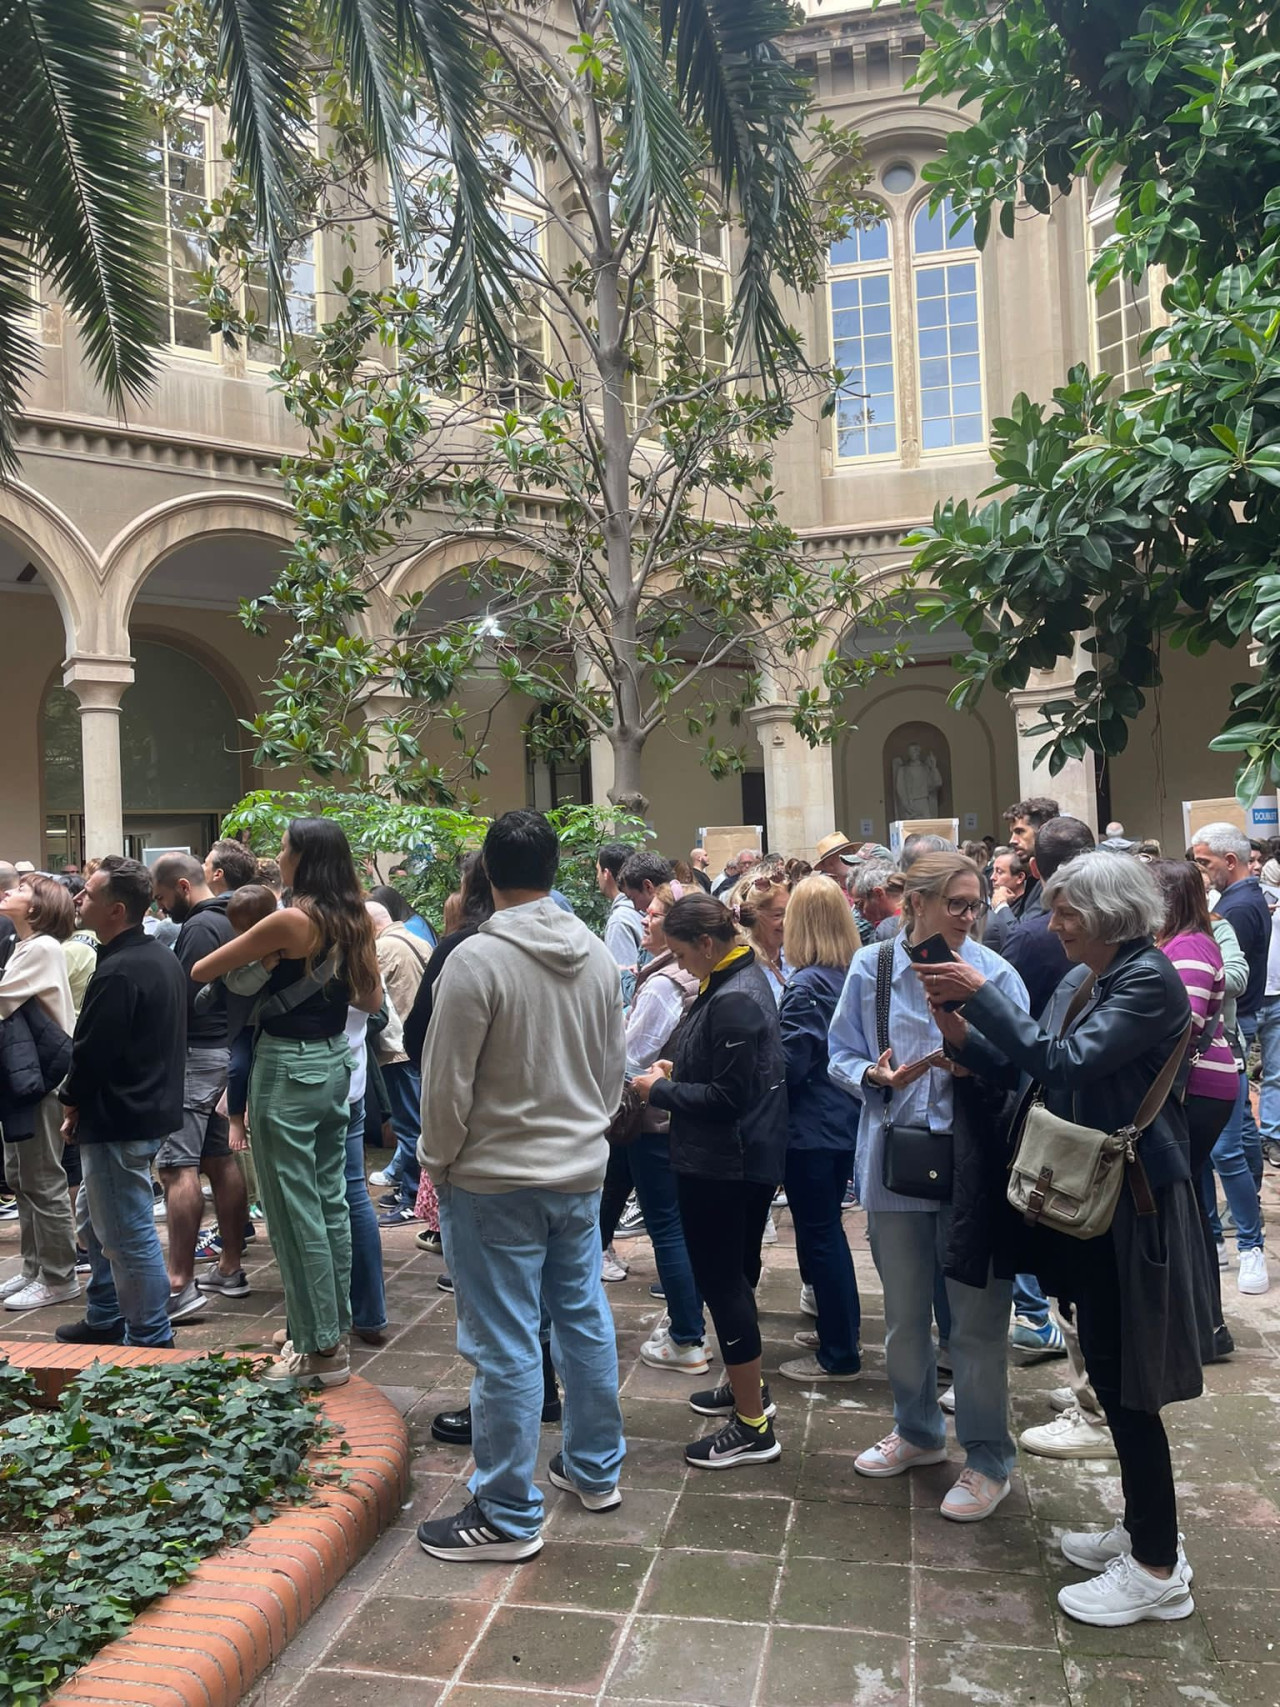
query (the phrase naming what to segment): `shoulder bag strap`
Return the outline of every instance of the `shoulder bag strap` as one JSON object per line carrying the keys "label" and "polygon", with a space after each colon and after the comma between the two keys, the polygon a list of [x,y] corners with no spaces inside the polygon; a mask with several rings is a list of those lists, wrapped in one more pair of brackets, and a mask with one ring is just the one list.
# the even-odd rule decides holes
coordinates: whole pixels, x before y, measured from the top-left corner
{"label": "shoulder bag strap", "polygon": [[1189,1019],[1157,1078],[1148,1091],[1134,1119],[1132,1130],[1137,1134],[1144,1132],[1158,1116],[1171,1091],[1186,1050],[1192,1028],[1192,1023]]}
{"label": "shoulder bag strap", "polygon": [[[876,1014],[877,1054],[881,1055],[890,1048],[890,1038],[889,1023],[891,996],[892,964],[896,940],[891,938],[880,945],[877,958],[876,979]],[[886,1104],[892,1100],[892,1090],[887,1086],[881,1087]]]}
{"label": "shoulder bag strap", "polygon": [[418,941],[406,926],[399,940],[406,942],[410,949],[424,974],[429,963],[429,956],[423,954],[419,946]]}
{"label": "shoulder bag strap", "polygon": [[338,975],[338,952],[335,947],[322,963],[291,985],[267,998],[258,1010],[256,1018],[260,1026],[262,1019],[282,1017],[322,990],[324,986]]}
{"label": "shoulder bag strap", "polygon": [[1059,1028],[1059,1037],[1065,1037],[1080,1015],[1092,996],[1096,983],[1096,975],[1090,972],[1077,989],[1064,1015]]}

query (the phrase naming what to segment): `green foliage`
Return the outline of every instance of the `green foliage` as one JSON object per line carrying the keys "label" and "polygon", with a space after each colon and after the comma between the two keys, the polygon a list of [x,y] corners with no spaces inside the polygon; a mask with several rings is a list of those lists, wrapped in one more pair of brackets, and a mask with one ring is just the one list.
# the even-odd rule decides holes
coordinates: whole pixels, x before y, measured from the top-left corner
{"label": "green foliage", "polygon": [[916,567],[937,577],[936,615],[959,620],[971,640],[955,702],[972,704],[985,681],[1003,689],[1025,684],[1029,672],[1071,657],[1078,639],[1091,664],[1062,699],[1045,708],[1051,769],[1084,752],[1118,753],[1159,674],[1163,644],[1199,652],[1253,637],[1260,655],[1260,680],[1236,686],[1226,730],[1212,746],[1242,754],[1237,791],[1247,801],[1280,775],[1280,196],[1280,20],[1274,10],[1237,3],[1138,9],[1016,0],[993,13],[977,0],[946,0],[919,13],[932,43],[918,79],[926,95],[957,95],[978,112],[927,175],[973,215],[980,243],[994,220],[1011,236],[1020,202],[1046,213],[1055,194],[1116,183],[1116,235],[1093,264],[1096,287],[1161,266],[1172,276],[1162,301],[1169,321],[1152,335],[1149,383],[1121,398],[1104,376],[1074,369],[1047,409],[1022,397],[992,431],[1000,497],[987,505],[945,504],[920,536]]}
{"label": "green foliage", "polygon": [[[259,856],[275,855],[291,817],[327,816],[342,826],[357,861],[373,883],[388,880],[390,868],[396,870],[394,884],[440,934],[446,899],[459,887],[459,865],[463,854],[481,845],[490,820],[463,811],[402,803],[373,792],[322,788],[311,791],[258,791],[245,796],[222,822],[221,835],[245,835]],[[561,843],[561,865],[556,884],[592,929],[602,928],[608,906],[596,887],[596,852],[606,840],[623,840],[639,846],[651,835],[642,820],[611,807],[564,806],[547,813]]]}
{"label": "green foliage", "polygon": [[7,1542],[0,1557],[0,1698],[14,1707],[38,1707],[68,1674],[125,1631],[148,1602],[185,1580],[202,1557],[243,1535],[281,1500],[305,1493],[304,1456],[324,1434],[316,1409],[293,1393],[276,1393],[254,1380],[250,1361],[215,1355],[183,1364],[113,1370],[96,1364],[62,1394],[55,1409],[42,1408],[34,1381],[24,1373],[0,1365],[0,1529]]}

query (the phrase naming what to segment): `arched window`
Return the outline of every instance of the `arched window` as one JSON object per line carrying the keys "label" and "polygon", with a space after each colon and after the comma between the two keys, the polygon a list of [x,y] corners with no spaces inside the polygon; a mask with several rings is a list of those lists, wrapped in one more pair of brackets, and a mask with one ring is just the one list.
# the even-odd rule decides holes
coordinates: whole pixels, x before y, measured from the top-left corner
{"label": "arched window", "polygon": [[848,236],[832,244],[829,255],[829,298],[833,362],[844,373],[836,404],[836,455],[841,461],[894,454],[898,447],[895,384],[890,227],[886,220],[871,228],[852,231]]}
{"label": "arched window", "polygon": [[926,201],[914,217],[912,262],[917,332],[918,378],[921,421],[921,445],[924,452],[982,445],[985,434],[980,342],[979,258],[970,219],[953,232],[956,217],[949,199],[932,214]]}
{"label": "arched window", "polygon": [[155,187],[153,227],[161,259],[163,296],[161,333],[165,342],[183,351],[208,355],[214,353],[214,339],[206,309],[196,301],[195,274],[211,265],[204,239],[191,226],[192,217],[213,197],[212,163],[214,156],[211,116],[204,112],[176,115],[162,130],[149,149],[149,163]]}
{"label": "arched window", "polygon": [[[1152,325],[1152,294],[1149,272],[1136,285],[1130,277],[1120,273],[1098,292],[1091,287],[1093,363],[1096,371],[1109,373],[1113,378],[1112,392],[1121,393],[1138,387],[1145,382],[1147,364],[1142,345]],[[1116,234],[1117,183],[1114,179],[1095,193],[1088,217],[1088,264],[1090,271],[1097,256]]]}

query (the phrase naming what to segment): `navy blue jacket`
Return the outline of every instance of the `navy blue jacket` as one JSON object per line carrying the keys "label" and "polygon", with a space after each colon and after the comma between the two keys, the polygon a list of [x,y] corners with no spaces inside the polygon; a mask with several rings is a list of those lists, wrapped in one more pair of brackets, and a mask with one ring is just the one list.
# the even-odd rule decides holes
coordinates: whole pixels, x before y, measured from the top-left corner
{"label": "navy blue jacket", "polygon": [[1232,925],[1249,966],[1249,978],[1244,992],[1237,1000],[1237,1017],[1248,1018],[1259,1014],[1265,997],[1268,953],[1271,931],[1271,916],[1258,878],[1250,876],[1232,885],[1221,894],[1215,911]]}
{"label": "navy blue jacket", "polygon": [[795,971],[782,997],[779,1020],[786,1065],[789,1118],[789,1148],[853,1150],[861,1104],[832,1082],[828,1075],[828,1031],[849,969],[815,965]]}
{"label": "navy blue jacket", "polygon": [[1039,1020],[1071,965],[1059,938],[1049,931],[1050,915],[1044,911],[1038,911],[1017,921],[1006,934],[1001,952],[1006,961],[1019,973],[1028,991],[1031,1018]]}

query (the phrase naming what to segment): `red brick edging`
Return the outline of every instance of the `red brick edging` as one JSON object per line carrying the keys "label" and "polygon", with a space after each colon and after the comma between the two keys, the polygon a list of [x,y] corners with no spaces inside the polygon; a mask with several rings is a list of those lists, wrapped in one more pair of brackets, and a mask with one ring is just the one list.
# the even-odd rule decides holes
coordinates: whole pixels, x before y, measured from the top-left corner
{"label": "red brick edging", "polygon": [[[391,1403],[370,1383],[354,1377],[348,1385],[320,1394],[323,1412],[343,1433],[311,1455],[310,1468],[332,1479],[318,1482],[306,1504],[283,1507],[269,1522],[255,1525],[244,1540],[201,1561],[186,1584],[159,1598],[135,1620],[127,1634],[106,1646],[47,1699],[52,1707],[233,1707],[277,1658],[310,1615],[397,1515],[408,1491],[410,1450],[407,1425]],[[136,1348],[75,1347],[58,1343],[0,1342],[0,1355],[31,1372],[46,1395],[52,1397],[96,1360],[116,1365],[192,1362],[192,1353]]]}

